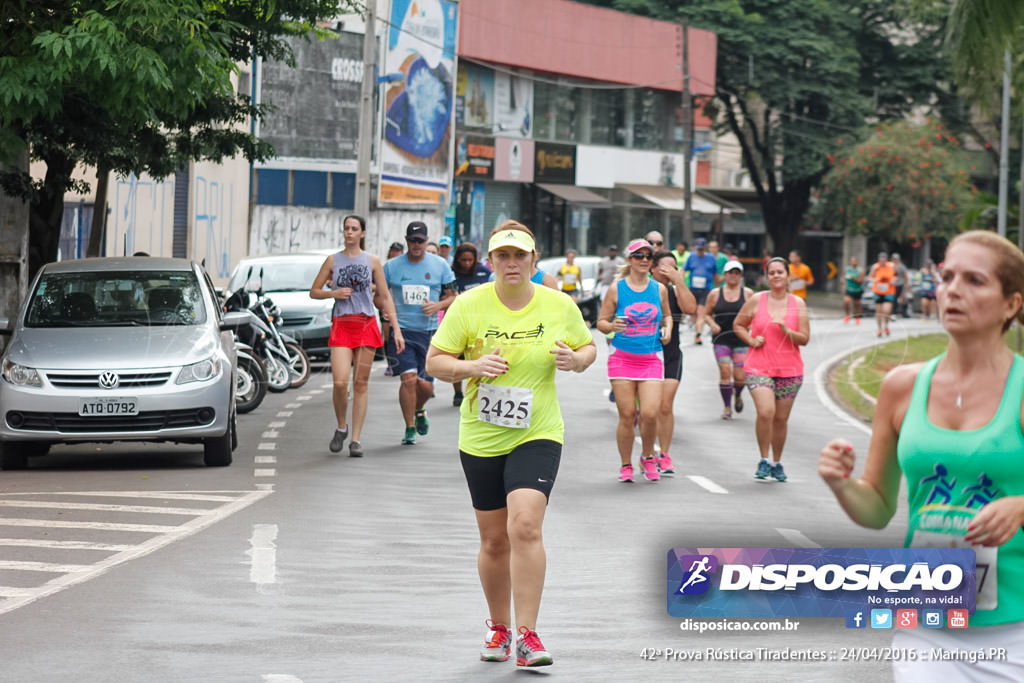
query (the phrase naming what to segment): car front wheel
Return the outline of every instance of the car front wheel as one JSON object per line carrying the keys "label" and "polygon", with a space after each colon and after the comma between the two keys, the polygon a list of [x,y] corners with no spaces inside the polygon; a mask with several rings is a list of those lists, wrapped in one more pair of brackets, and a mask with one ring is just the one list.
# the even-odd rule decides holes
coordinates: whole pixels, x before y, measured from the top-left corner
{"label": "car front wheel", "polygon": [[231,465],[233,446],[235,442],[236,422],[235,417],[232,413],[228,428],[222,436],[204,439],[204,462],[207,467],[221,467]]}

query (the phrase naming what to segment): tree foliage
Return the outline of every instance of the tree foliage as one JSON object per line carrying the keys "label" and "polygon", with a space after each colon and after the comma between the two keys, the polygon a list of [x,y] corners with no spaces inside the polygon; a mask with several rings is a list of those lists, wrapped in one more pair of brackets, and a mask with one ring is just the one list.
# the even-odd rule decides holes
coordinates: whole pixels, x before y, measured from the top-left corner
{"label": "tree foliage", "polygon": [[25,173],[9,170],[0,174],[0,184],[7,193],[24,197],[31,202],[30,271],[55,258],[65,191],[86,189],[72,175],[79,165],[95,166],[103,177],[108,172],[166,177],[191,160],[221,161],[241,153],[249,160],[268,159],[273,150],[248,132],[247,121],[264,113],[243,93],[237,93],[232,78],[239,73],[239,66],[256,57],[291,60],[287,37],[319,31],[316,23],[340,12],[337,0],[62,0],[55,2],[22,0],[0,3],[0,23],[3,33],[0,55],[0,161],[27,147],[33,159],[46,163],[46,177],[34,180]]}
{"label": "tree foliage", "polygon": [[606,0],[593,3],[673,21],[688,15],[691,25],[714,31],[718,37],[716,95],[709,108],[722,130],[733,133],[739,141],[744,164],[756,188],[768,234],[780,254],[794,246],[816,185],[828,170],[827,157],[837,133],[855,137],[866,122],[902,118],[917,106],[929,106],[938,99],[937,89],[950,80],[941,53],[944,14],[932,14],[910,21],[891,0],[855,0],[839,3],[828,0],[781,2],[777,0]]}
{"label": "tree foliage", "polygon": [[868,140],[862,142],[837,140],[835,152],[828,157],[831,167],[822,182],[814,215],[826,228],[883,238],[884,242],[900,242],[934,236],[951,236],[957,232],[962,218],[977,195],[977,189],[973,187],[959,140],[940,121],[929,121],[922,126],[903,121],[877,126]]}

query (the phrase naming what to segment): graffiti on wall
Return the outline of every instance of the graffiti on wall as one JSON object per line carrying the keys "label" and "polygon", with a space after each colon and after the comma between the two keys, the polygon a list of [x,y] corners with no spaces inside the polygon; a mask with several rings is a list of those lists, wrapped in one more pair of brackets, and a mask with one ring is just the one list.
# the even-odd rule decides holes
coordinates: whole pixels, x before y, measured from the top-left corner
{"label": "graffiti on wall", "polygon": [[232,228],[234,209],[233,184],[222,182],[202,176],[196,176],[194,184],[192,259],[200,262],[205,259],[206,268],[214,279],[229,277],[235,259],[232,253]]}
{"label": "graffiti on wall", "polygon": [[173,214],[174,182],[140,179],[133,174],[126,178],[117,178],[114,184],[111,211],[108,220],[106,247],[105,252],[107,256],[128,255],[141,251],[156,256],[171,256]]}
{"label": "graffiti on wall", "polygon": [[[328,209],[259,205],[254,207],[250,235],[250,254],[277,254],[329,249],[340,249],[343,245],[343,218],[350,212]],[[404,243],[405,228],[411,220],[422,220],[428,225],[431,239],[436,240],[443,234],[443,218],[436,213],[416,211],[377,211],[372,214],[367,225],[366,250],[383,256],[391,242],[398,241]]]}

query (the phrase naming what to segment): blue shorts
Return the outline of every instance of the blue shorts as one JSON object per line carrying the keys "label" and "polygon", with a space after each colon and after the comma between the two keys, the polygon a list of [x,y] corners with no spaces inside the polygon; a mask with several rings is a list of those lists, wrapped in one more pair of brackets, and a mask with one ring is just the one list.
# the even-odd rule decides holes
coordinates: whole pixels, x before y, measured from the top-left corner
{"label": "blue shorts", "polygon": [[405,341],[405,348],[401,354],[397,354],[393,333],[389,337],[385,345],[386,357],[393,376],[398,377],[409,372],[416,372],[420,379],[431,382],[435,379],[427,373],[425,367],[426,356],[434,331],[424,331],[403,329],[402,333]]}
{"label": "blue shorts", "polygon": [[894,295],[881,295],[876,293],[874,296],[875,304],[894,303]]}

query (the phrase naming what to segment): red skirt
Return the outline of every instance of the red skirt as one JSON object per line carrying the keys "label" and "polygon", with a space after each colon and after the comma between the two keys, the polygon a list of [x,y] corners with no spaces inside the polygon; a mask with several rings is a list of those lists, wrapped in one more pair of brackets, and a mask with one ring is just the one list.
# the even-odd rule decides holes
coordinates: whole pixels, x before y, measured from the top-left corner
{"label": "red skirt", "polygon": [[337,317],[333,318],[331,331],[328,341],[328,346],[352,348],[368,347],[377,348],[383,346],[383,341],[376,317],[355,314]]}

